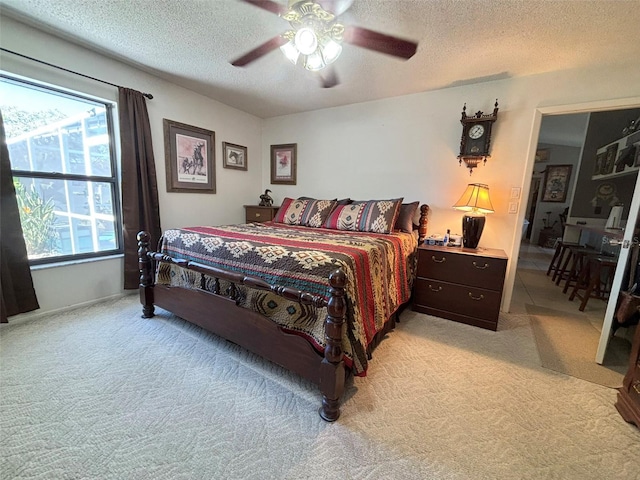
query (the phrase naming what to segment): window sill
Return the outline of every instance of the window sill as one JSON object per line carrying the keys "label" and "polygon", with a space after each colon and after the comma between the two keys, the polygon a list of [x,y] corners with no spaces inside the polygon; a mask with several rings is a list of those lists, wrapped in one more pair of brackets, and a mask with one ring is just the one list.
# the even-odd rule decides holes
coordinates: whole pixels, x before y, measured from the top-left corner
{"label": "window sill", "polygon": [[32,271],[42,270],[46,269],[70,266],[79,264],[90,263],[101,261],[111,260],[125,257],[124,254],[115,254],[113,255],[90,258],[71,260],[59,262],[43,264],[33,265],[30,267]]}

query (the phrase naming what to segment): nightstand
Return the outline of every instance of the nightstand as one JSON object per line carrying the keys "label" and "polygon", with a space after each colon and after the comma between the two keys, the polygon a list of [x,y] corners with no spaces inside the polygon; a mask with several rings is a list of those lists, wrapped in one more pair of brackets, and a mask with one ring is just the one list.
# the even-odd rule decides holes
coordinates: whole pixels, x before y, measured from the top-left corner
{"label": "nightstand", "polygon": [[270,206],[244,205],[246,216],[246,223],[255,222],[264,222],[273,220],[280,206]]}
{"label": "nightstand", "polygon": [[418,257],[417,276],[414,286],[413,310],[420,312],[496,331],[498,322],[507,262],[507,257],[504,251],[495,249],[470,249],[455,247],[432,246],[423,244],[418,247]]}

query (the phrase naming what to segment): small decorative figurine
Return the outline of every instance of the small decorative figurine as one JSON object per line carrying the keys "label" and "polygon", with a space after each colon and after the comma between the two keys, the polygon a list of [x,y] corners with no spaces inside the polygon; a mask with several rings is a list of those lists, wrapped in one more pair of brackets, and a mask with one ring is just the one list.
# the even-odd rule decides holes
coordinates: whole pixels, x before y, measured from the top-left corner
{"label": "small decorative figurine", "polygon": [[260,200],[259,206],[266,206],[271,207],[273,204],[273,198],[268,194],[272,192],[270,191],[272,190],[266,189],[264,194],[260,195]]}

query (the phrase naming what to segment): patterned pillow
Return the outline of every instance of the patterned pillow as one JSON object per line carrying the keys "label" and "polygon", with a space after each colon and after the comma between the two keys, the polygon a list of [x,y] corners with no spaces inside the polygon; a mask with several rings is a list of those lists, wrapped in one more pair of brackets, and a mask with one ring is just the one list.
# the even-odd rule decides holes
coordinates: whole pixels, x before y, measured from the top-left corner
{"label": "patterned pillow", "polygon": [[[353,201],[349,198],[346,198],[338,200],[336,197],[335,201],[337,201],[337,205],[344,205],[349,204]],[[303,197],[298,197],[298,200],[315,200],[315,198],[302,196]]]}
{"label": "patterned pillow", "polygon": [[284,200],[274,219],[275,222],[291,225],[298,225],[318,228],[322,227],[326,219],[336,204],[336,200],[292,199],[287,197]]}
{"label": "patterned pillow", "polygon": [[329,216],[324,224],[325,228],[341,230],[382,233],[391,233],[403,198],[389,200],[376,200],[360,202],[354,202],[347,205],[337,206]]}
{"label": "patterned pillow", "polygon": [[412,233],[413,229],[414,219],[417,209],[418,211],[419,201],[406,204],[405,203],[401,204],[398,215],[395,221],[394,230],[398,230],[409,233]]}

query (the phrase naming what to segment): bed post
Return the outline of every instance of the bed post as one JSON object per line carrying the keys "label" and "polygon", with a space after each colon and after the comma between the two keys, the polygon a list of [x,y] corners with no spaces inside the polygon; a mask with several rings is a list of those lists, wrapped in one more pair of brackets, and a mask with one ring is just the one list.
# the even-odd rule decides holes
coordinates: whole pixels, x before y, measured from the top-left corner
{"label": "bed post", "polygon": [[346,372],[343,358],[342,341],[342,334],[346,309],[345,292],[346,276],[342,269],[338,269],[331,274],[329,278],[330,286],[326,320],[324,325],[326,346],[324,350],[324,357],[320,369],[320,389],[322,393],[322,405],[319,411],[320,416],[326,421],[331,422],[337,420],[340,415],[340,402],[344,389]]}
{"label": "bed post", "polygon": [[418,234],[419,232],[419,243],[421,244],[425,239],[427,235],[428,214],[430,209],[427,204],[423,204],[420,208],[420,216]]}
{"label": "bed post", "polygon": [[148,257],[150,236],[147,232],[142,231],[137,234],[138,246],[138,262],[140,273],[140,278],[139,291],[141,304],[143,305],[143,318],[150,318],[154,316],[153,280],[152,259]]}

